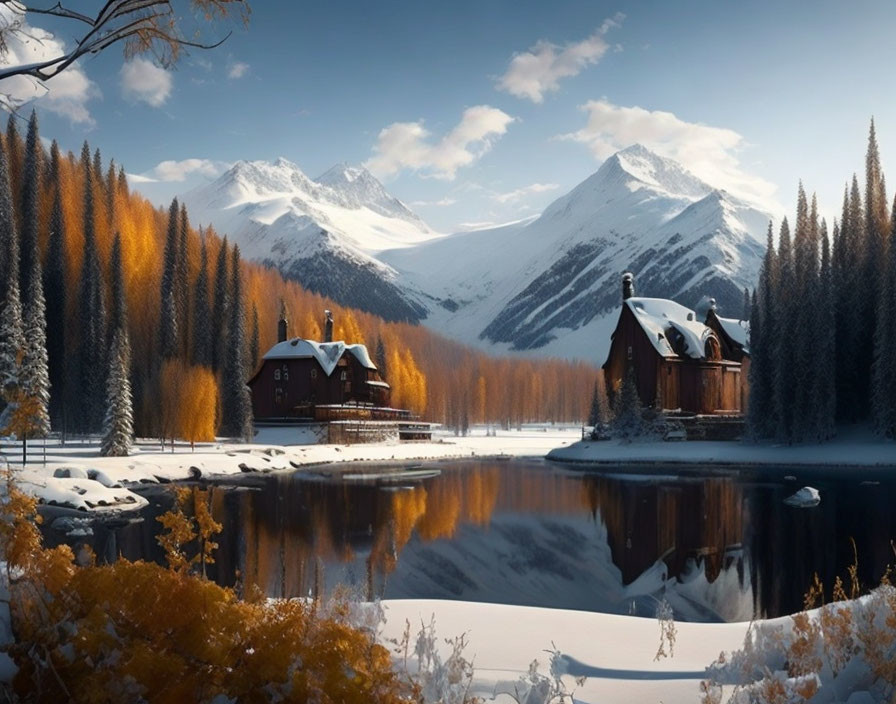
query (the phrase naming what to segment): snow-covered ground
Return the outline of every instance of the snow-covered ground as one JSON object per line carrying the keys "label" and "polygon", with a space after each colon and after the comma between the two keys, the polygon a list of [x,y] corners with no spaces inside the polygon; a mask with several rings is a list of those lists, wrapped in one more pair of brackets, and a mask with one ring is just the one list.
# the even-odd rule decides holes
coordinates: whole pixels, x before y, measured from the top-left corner
{"label": "snow-covered ground", "polygon": [[764,443],[695,441],[686,442],[638,441],[628,443],[619,440],[603,441],[580,441],[551,450],[546,457],[556,461],[590,464],[640,463],[742,465],[873,466],[896,466],[896,442],[879,440],[867,430],[844,430],[832,441],[826,443],[793,445]]}
{"label": "snow-covered ground", "polygon": [[447,431],[436,432],[431,442],[400,443],[396,441],[370,444],[338,445],[305,444],[314,440],[294,428],[262,428],[250,444],[220,443],[197,444],[194,452],[186,443],[176,443],[172,452],[169,444],[163,452],[158,441],[145,440],[138,442],[130,456],[121,458],[100,457],[98,441],[71,441],[63,445],[56,439],[29,442],[27,467],[22,468],[21,444],[14,442],[0,443],[0,460],[9,462],[22,489],[36,496],[45,503],[54,503],[82,510],[128,510],[142,507],[147,501],[126,487],[133,485],[256,471],[288,471],[325,463],[406,461],[411,460],[482,457],[542,457],[549,451],[581,439],[581,430],[577,427],[525,426],[520,430],[496,431],[494,436],[487,435],[484,427],[476,428],[466,437],[458,437]]}
{"label": "snow-covered ground", "polygon": [[[716,624],[677,623],[673,657],[654,660],[660,641],[660,627],[655,619],[556,609],[436,600],[394,600],[384,602],[386,621],[383,634],[385,639],[400,638],[407,619],[413,634],[434,615],[437,638],[441,639],[466,634],[468,645],[465,654],[474,664],[473,693],[489,700],[496,690],[510,687],[527,672],[533,660],[539,660],[541,674],[548,674],[552,645],[561,653],[568,676],[564,678],[569,688],[575,690],[576,704],[679,703],[694,704],[700,700],[699,683],[705,676],[706,668],[723,652],[741,648],[748,627],[746,623]],[[576,688],[573,678],[587,676],[583,686]],[[508,696],[500,695],[497,702],[513,702]]]}

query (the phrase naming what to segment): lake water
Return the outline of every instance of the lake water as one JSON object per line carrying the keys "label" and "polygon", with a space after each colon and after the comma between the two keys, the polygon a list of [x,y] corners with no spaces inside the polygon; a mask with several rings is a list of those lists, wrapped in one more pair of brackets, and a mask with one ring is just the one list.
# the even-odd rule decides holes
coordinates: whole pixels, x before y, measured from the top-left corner
{"label": "lake water", "polygon": [[[891,538],[896,537],[896,482],[879,469],[809,477],[794,470],[756,472],[745,469],[712,473],[697,467],[686,471],[657,469],[653,475],[627,474],[625,468],[588,474],[539,461],[464,461],[424,463],[409,475],[375,476],[383,467],[352,466],[349,475],[329,477],[308,473],[245,476],[251,486],[211,486],[213,515],[225,526],[209,576],[225,585],[256,585],[272,597],[304,596],[345,583],[365,597],[459,599],[653,616],[658,599],[665,597],[682,620],[739,620],[790,613],[802,607],[803,596],[816,571],[829,591],[838,575],[848,583],[847,568],[854,562],[854,540],[862,586],[876,585],[888,564],[896,563]],[[156,489],[141,522],[95,526],[89,541],[101,559],[163,559],[155,540],[160,525],[153,518],[170,506],[170,498]],[[810,509],[786,506],[784,500],[805,483],[821,490],[821,504]],[[78,542],[47,528],[48,541]]]}

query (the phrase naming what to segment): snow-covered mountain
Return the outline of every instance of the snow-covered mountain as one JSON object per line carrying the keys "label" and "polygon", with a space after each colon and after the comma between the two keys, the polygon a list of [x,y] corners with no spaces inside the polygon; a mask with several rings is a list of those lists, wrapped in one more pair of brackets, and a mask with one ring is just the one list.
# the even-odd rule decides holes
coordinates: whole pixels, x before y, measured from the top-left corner
{"label": "snow-covered mountain", "polygon": [[411,246],[435,237],[435,233],[399,200],[391,196],[366,169],[339,164],[315,180],[308,178],[297,165],[281,158],[272,163],[261,161],[240,161],[212,183],[196,188],[182,196],[194,224],[212,225],[239,245],[244,256],[276,267],[308,288],[348,305],[373,312],[388,319],[418,321],[426,310],[404,292],[393,269],[375,258],[380,251]]}
{"label": "snow-covered mountain", "polygon": [[673,161],[657,155],[638,144],[611,156],[597,172],[547,207],[540,217],[498,228],[458,234],[380,255],[408,284],[421,292],[420,300],[430,311],[424,323],[447,334],[497,350],[583,358],[601,364],[605,358],[621,300],[621,274],[628,269],[635,273],[637,295],[672,298],[692,308],[705,294],[716,298],[721,313],[738,318],[742,312],[743,288],[755,286],[770,214],[704,182]]}
{"label": "snow-covered mountain", "polygon": [[210,223],[239,244],[245,256],[274,265],[310,289],[389,319],[419,321],[441,333],[492,351],[604,361],[621,300],[621,274],[630,269],[635,275],[637,295],[672,298],[691,308],[705,295],[715,297],[722,315],[740,317],[744,287],[755,286],[770,214],[697,178],[677,163],[636,144],[610,157],[594,174],[548,206],[540,216],[494,228],[439,236],[364,169],[340,164],[313,181],[291,162],[239,162],[214,182],[183,195],[193,223]]}

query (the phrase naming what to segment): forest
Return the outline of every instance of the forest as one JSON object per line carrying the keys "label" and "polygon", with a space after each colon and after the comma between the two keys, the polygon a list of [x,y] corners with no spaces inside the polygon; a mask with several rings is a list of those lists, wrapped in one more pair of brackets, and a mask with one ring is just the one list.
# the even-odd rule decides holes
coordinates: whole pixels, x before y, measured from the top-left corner
{"label": "forest", "polygon": [[896,202],[889,208],[873,119],[867,143],[864,196],[855,173],[844,189],[841,217],[834,221],[830,235],[826,221],[819,218],[814,194],[810,200],[800,183],[793,233],[786,217],[781,223],[776,245],[769,223],[767,246],[757,288],[752,294],[750,347],[752,352],[748,425],[753,437],[788,442],[821,442],[833,437],[839,424],[869,423],[881,437],[896,436],[896,323],[893,316],[896,299]]}
{"label": "forest", "polygon": [[391,323],[312,294],[272,269],[242,259],[238,249],[211,228],[193,228],[187,210],[174,199],[169,208],[158,208],[130,189],[124,169],[85,142],[79,155],[62,152],[55,140],[47,152],[41,140],[36,113],[32,113],[23,137],[19,116],[11,115],[0,143],[0,372],[6,406],[5,428],[21,437],[39,437],[53,429],[65,435],[103,433],[113,445],[132,436],[208,440],[217,435],[249,438],[252,414],[245,383],[275,340],[281,305],[286,309],[291,335],[321,340],[324,309],[335,311],[334,339],[368,344],[393,389],[392,404],[465,431],[471,423],[488,422],[510,427],[528,421],[579,421],[587,414],[588,388],[598,371],[588,363],[494,358],[415,326]]}

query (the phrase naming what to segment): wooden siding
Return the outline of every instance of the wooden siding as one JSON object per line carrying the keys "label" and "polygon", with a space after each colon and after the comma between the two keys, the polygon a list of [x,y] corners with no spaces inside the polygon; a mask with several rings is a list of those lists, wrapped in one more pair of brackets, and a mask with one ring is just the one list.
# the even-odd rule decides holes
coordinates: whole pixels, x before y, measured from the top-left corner
{"label": "wooden siding", "polygon": [[284,359],[266,359],[259,370],[249,383],[252,396],[253,412],[256,419],[314,417],[314,407],[320,404],[369,403],[375,405],[389,405],[389,389],[367,385],[366,381],[382,381],[378,371],[364,368],[353,354],[345,352],[331,375],[327,376],[317,360],[312,358]]}

